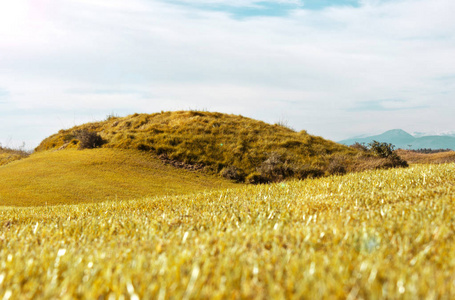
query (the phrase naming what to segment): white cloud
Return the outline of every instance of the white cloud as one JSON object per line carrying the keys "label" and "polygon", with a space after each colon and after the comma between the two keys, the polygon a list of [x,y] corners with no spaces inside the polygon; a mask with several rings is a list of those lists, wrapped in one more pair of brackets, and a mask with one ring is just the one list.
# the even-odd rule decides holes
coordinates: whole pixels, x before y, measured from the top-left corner
{"label": "white cloud", "polygon": [[[451,78],[455,65],[455,22],[451,13],[455,10],[455,2],[450,0],[364,1],[361,7],[335,7],[317,11],[297,9],[287,16],[233,19],[228,12],[204,10],[149,0],[119,1],[97,1],[43,0],[34,2],[17,0],[16,4],[0,3],[0,16],[15,16],[0,20],[0,86],[9,92],[8,103],[0,103],[0,118],[2,109],[16,115],[7,122],[22,122],[20,113],[27,111],[27,120],[37,120],[57,132],[62,122],[46,121],[46,114],[69,121],[86,120],[89,114],[104,116],[109,113],[151,112],[160,110],[198,108],[241,114],[273,122],[286,115],[291,126],[333,139],[339,139],[375,128],[379,130],[401,127],[410,131],[453,130],[450,116],[455,112],[453,101],[455,87]],[[366,101],[379,101],[398,98],[400,107],[429,107],[422,109],[362,113],[351,110]],[[27,136],[11,127],[6,131],[1,118],[0,141],[6,137]],[[44,138],[49,132],[34,132],[32,127],[25,129],[30,136]],[[187,3],[227,3],[221,0],[191,1]],[[425,120],[426,116],[435,116],[434,120]],[[254,5],[258,1],[252,0],[247,4]],[[232,0],[229,5],[241,5]]]}
{"label": "white cloud", "polygon": [[286,4],[299,5],[297,6],[303,5],[303,1],[299,0],[175,0],[174,3],[177,3],[191,5],[218,5],[238,7],[253,7],[269,3],[272,4]]}

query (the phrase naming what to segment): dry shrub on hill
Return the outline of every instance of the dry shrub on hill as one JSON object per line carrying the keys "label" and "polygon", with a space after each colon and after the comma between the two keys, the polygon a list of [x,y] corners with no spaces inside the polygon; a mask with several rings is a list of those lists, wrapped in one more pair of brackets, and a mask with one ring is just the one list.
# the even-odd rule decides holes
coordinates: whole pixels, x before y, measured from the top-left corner
{"label": "dry shrub on hill", "polygon": [[[377,141],[373,141],[367,145],[356,143],[350,146],[350,147],[366,154],[370,154],[370,157],[366,156],[360,157],[356,164],[360,170],[367,169],[371,168],[365,166],[374,166],[373,169],[383,169],[399,167],[408,167],[407,161],[400,156],[396,150],[394,150],[394,145],[387,143],[382,143]],[[375,157],[377,159],[372,159],[371,156]]]}
{"label": "dry shrub on hill", "polygon": [[83,149],[92,149],[97,148],[102,146],[104,142],[102,138],[98,134],[98,133],[84,129],[78,129],[80,130],[75,130],[73,133],[75,138],[80,141],[79,144],[78,149],[82,150]]}
{"label": "dry shrub on hill", "polygon": [[391,166],[392,167],[407,167],[408,163],[399,156],[395,150],[394,152],[394,147],[392,144],[388,143],[381,143],[377,141],[373,141],[373,142],[369,144],[369,150],[379,157],[388,159]]}
{"label": "dry shrub on hill", "polygon": [[328,167],[328,172],[331,174],[341,175],[346,173],[347,171],[347,165],[348,165],[346,156],[335,156],[331,159],[329,164]]}
{"label": "dry shrub on hill", "polygon": [[262,162],[258,169],[264,181],[269,182],[278,182],[293,176],[295,167],[290,162],[285,160],[282,155],[276,152],[273,152],[268,155],[267,159]]}
{"label": "dry shrub on hill", "polygon": [[223,177],[228,179],[233,180],[237,182],[243,182],[245,178],[245,175],[242,170],[234,166],[230,166],[223,168],[220,173]]}

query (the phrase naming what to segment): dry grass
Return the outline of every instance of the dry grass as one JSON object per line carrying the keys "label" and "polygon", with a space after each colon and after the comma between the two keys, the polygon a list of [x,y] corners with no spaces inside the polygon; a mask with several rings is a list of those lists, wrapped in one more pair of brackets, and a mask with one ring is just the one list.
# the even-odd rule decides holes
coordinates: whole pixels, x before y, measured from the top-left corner
{"label": "dry grass", "polygon": [[26,151],[18,149],[13,149],[6,147],[1,147],[0,145],[0,166],[7,164],[11,162],[25,158],[29,156],[31,154]]}
{"label": "dry grass", "polygon": [[455,169],[453,164],[443,165],[416,165],[406,169],[384,170],[311,180],[256,186],[247,185],[237,189],[172,197],[158,197],[134,201],[124,201],[62,206],[0,209],[0,299],[51,299],[58,298],[113,299],[122,297],[133,299],[400,299],[455,299]]}
{"label": "dry grass", "polygon": [[165,165],[159,160],[155,159],[143,152],[136,150],[106,149],[73,150],[39,152],[19,161],[12,162],[0,167],[0,205],[16,205],[20,206],[37,205],[73,204],[83,202],[98,202],[110,199],[130,199],[158,195],[172,195],[234,186],[234,184],[220,178],[173,168]]}
{"label": "dry grass", "polygon": [[401,150],[397,150],[398,155],[410,163],[419,164],[427,164],[434,163],[438,164],[445,163],[451,163],[455,162],[455,151],[451,151],[425,154],[407,150],[403,150],[399,149]]}
{"label": "dry grass", "polygon": [[[76,138],[76,133],[82,130],[98,133],[106,143],[102,146],[107,148],[136,149],[153,153],[157,156],[162,155],[167,158],[190,165],[203,165],[206,172],[213,174],[232,174],[228,170],[237,170],[240,178],[247,180],[256,174],[261,165],[273,155],[278,155],[289,170],[285,175],[271,178],[266,173],[260,181],[275,181],[287,178],[303,178],[299,175],[308,173],[304,169],[312,170],[312,172],[330,175],[333,168],[334,157],[343,156],[344,169],[348,171],[357,171],[361,167],[376,168],[389,167],[383,164],[383,160],[365,152],[310,135],[304,131],[298,132],[279,124],[273,125],[240,116],[217,113],[192,111],[178,111],[153,114],[136,114],[121,118],[111,117],[104,121],[77,126],[68,130],[64,130],[44,140],[35,150],[40,151],[59,148],[77,148],[79,142]],[[355,163],[359,158],[369,160],[369,164],[360,165]]]}

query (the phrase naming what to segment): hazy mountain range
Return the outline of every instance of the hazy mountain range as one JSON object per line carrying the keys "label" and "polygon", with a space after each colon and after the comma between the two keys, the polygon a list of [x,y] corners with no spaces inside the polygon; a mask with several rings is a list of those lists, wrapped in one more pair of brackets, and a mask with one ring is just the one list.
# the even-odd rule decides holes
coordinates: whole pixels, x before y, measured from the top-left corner
{"label": "hazy mountain range", "polygon": [[340,144],[351,145],[357,142],[367,144],[375,140],[379,142],[385,142],[393,144],[397,150],[398,148],[405,149],[420,149],[424,148],[431,149],[450,149],[455,150],[455,132],[449,132],[437,134],[436,133],[432,134],[417,132],[412,135],[401,129],[393,129],[395,130],[390,130],[381,134],[372,136],[366,136],[356,137],[339,141]]}

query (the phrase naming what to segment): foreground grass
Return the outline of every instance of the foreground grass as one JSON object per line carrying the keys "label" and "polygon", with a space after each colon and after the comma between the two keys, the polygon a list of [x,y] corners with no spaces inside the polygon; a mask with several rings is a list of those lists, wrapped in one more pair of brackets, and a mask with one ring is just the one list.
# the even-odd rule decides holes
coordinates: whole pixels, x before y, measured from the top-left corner
{"label": "foreground grass", "polygon": [[170,166],[165,166],[160,160],[152,158],[149,154],[137,150],[105,149],[79,150],[69,149],[67,150],[42,152],[33,154],[29,157],[0,167],[0,205],[18,206],[68,204],[105,201],[107,199],[131,199],[149,196],[184,194],[206,190],[232,187],[236,185],[225,180],[202,174],[174,168]]}
{"label": "foreground grass", "polygon": [[126,298],[185,299],[211,298],[302,299],[453,299],[455,295],[455,203],[455,168],[451,165],[419,165],[406,169],[368,172],[311,180],[259,186],[247,186],[237,189],[186,196],[159,197],[135,201],[125,201],[50,207],[2,208],[0,212],[0,298],[65,298],[112,299],[123,294]]}

